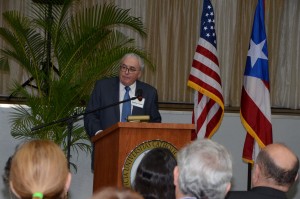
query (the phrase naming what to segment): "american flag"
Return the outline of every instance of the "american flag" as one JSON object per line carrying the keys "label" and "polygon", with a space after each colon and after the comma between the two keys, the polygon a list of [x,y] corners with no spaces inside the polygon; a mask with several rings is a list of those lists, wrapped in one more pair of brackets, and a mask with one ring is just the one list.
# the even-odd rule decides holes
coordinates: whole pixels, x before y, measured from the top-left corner
{"label": "american flag", "polygon": [[224,114],[224,103],[223,98],[219,64],[218,60],[217,47],[215,28],[214,12],[210,0],[203,0],[203,9],[200,27],[200,37],[196,49],[188,81],[188,86],[192,87],[195,91],[193,118],[193,123],[195,123],[195,131],[192,135],[192,139],[201,138],[205,137],[209,138],[213,135],[220,125]]}
{"label": "american flag", "polygon": [[270,90],[269,79],[268,62],[267,41],[264,20],[264,4],[263,0],[258,0],[254,18],[251,38],[247,57],[242,90],[240,115],[242,123],[247,132],[243,153],[243,158],[247,163],[252,163],[258,152],[258,146],[256,151],[254,145],[258,144],[259,148],[262,148],[271,143],[272,143],[272,129],[271,118],[270,95],[269,88]]}

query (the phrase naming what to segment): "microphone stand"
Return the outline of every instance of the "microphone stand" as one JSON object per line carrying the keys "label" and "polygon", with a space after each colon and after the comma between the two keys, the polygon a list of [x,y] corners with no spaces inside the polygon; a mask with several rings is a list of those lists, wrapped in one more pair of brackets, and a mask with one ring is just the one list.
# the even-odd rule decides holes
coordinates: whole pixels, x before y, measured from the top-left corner
{"label": "microphone stand", "polygon": [[71,138],[73,127],[74,122],[79,119],[77,117],[85,115],[98,111],[111,107],[115,106],[119,104],[124,103],[131,100],[140,99],[141,96],[138,95],[138,96],[133,97],[125,100],[116,102],[105,106],[99,107],[95,109],[86,112],[80,113],[75,113],[71,116],[59,119],[45,124],[39,125],[35,127],[31,128],[31,132],[36,131],[46,127],[51,126],[55,124],[62,123],[67,123],[68,127],[67,146],[67,155],[68,167],[70,170],[70,162],[71,154],[70,156],[71,150],[70,151],[71,143]]}

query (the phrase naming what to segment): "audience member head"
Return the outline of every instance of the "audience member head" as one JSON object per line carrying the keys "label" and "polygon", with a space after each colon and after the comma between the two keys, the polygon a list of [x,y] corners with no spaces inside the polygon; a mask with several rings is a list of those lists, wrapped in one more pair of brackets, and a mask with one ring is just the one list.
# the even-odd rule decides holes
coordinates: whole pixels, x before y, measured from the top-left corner
{"label": "audience member head", "polygon": [[174,170],[174,183],[176,186],[176,198],[178,198],[186,196],[195,197],[198,199],[206,198],[207,199],[223,199],[230,188],[231,184],[230,182],[232,177],[232,163],[231,156],[227,150],[221,145],[208,139],[200,139],[194,141],[180,150],[177,155],[177,159],[178,165]]}
{"label": "audience member head", "polygon": [[154,148],[148,152],[142,159],[137,169],[133,187],[138,192],[146,199],[163,199],[161,198],[175,199],[175,187],[173,183],[173,171],[177,163],[176,159],[170,150],[166,148]]}
{"label": "audience member head", "polygon": [[15,150],[14,154],[11,155],[6,162],[4,169],[4,175],[3,173],[2,177],[4,184],[8,186],[9,188],[9,177],[11,165],[11,162],[14,155],[17,150],[19,145],[17,145],[15,149]]}
{"label": "audience member head", "polygon": [[3,182],[6,184],[4,185],[9,185],[9,176],[11,164],[11,161],[13,156],[10,156],[7,161],[5,165],[3,177],[2,175]]}
{"label": "audience member head", "polygon": [[102,189],[96,193],[95,193],[91,199],[143,199],[143,197],[141,195],[130,189],[124,188],[120,189],[113,187],[108,187]]}
{"label": "audience member head", "polygon": [[17,197],[21,199],[26,199],[30,198],[35,199],[40,199],[44,198],[51,199],[61,199],[66,197],[66,194],[70,184],[71,179],[71,175],[67,166],[67,162],[64,152],[54,142],[47,140],[33,140],[27,142],[20,146],[14,155],[11,162],[11,167],[9,176],[10,188]]}
{"label": "audience member head", "polygon": [[258,155],[255,163],[253,172],[252,177],[252,187],[261,186],[265,186],[274,188],[282,191],[287,192],[293,183],[297,180],[298,176],[299,164],[299,160],[297,156],[286,146],[284,144],[274,143],[267,146],[260,151]]}
{"label": "audience member head", "polygon": [[132,85],[135,81],[141,77],[142,73],[142,69],[144,68],[144,64],[142,58],[136,54],[132,53],[131,53],[124,55],[124,56],[121,60],[119,73],[119,77],[120,81],[124,86],[128,86]]}

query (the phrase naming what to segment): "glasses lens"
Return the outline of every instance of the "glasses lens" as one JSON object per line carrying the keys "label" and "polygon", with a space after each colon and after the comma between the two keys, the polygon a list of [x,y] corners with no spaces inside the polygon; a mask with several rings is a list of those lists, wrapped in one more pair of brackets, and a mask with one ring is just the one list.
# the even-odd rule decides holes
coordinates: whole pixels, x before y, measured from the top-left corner
{"label": "glasses lens", "polygon": [[124,64],[120,65],[120,67],[121,71],[126,72],[127,72],[127,69],[129,73],[133,73],[137,71],[137,69],[133,67],[129,67]]}
{"label": "glasses lens", "polygon": [[129,70],[129,72],[133,73],[137,71],[136,70],[134,67],[130,67]]}

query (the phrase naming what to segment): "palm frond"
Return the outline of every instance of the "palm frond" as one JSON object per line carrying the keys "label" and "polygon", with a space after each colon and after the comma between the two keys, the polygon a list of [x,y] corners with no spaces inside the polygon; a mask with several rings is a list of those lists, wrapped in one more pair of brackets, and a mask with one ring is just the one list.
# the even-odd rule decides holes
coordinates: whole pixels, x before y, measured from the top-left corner
{"label": "palm frond", "polygon": [[7,57],[0,57],[0,70],[5,71],[9,71],[9,65]]}

